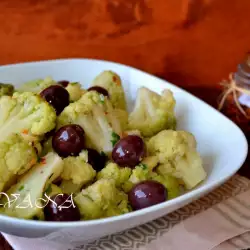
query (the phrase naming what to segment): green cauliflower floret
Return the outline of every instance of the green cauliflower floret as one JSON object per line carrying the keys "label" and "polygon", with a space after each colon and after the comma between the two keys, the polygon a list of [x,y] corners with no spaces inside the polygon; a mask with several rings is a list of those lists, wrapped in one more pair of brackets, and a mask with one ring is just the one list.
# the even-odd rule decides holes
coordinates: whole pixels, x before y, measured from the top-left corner
{"label": "green cauliflower floret", "polygon": [[37,79],[23,83],[17,90],[19,92],[28,92],[39,93],[45,89],[53,85],[57,85],[57,82],[55,81],[50,77],[47,77],[43,79]]}
{"label": "green cauliflower floret", "polygon": [[80,99],[82,95],[86,92],[85,90],[81,88],[81,84],[77,82],[71,82],[73,83],[69,83],[65,89],[67,90],[70,96],[70,102],[74,102]]}
{"label": "green cauliflower floret", "polygon": [[129,135],[136,135],[140,137],[142,137],[141,132],[138,130],[126,130],[122,133],[122,137],[125,137]]}
{"label": "green cauliflower floret", "polygon": [[55,151],[54,150],[52,146],[52,137],[49,137],[49,138],[43,141],[42,146],[41,156],[45,156],[47,153]]}
{"label": "green cauliflower floret", "polygon": [[84,129],[86,137],[86,143],[88,147],[93,148],[100,152],[102,151],[108,154],[112,151],[113,147],[113,139],[114,135],[119,135],[122,131],[122,127],[121,123],[113,113],[114,110],[109,100],[101,94],[100,94],[95,91],[90,91],[85,94],[76,102],[72,103],[64,109],[58,118],[58,127],[60,127],[69,124],[78,124]]}
{"label": "green cauliflower floret", "polygon": [[118,188],[123,188],[124,182],[125,184],[128,180],[132,172],[131,168],[125,167],[119,167],[116,163],[110,162],[99,172],[98,171],[97,177],[98,181],[100,179],[106,178],[104,179],[111,179],[116,182],[115,183]]}
{"label": "green cauliflower floret", "polygon": [[199,154],[194,150],[192,150],[187,152],[184,156],[179,159],[174,161],[171,165],[169,164],[160,164],[158,168],[158,171],[162,173],[172,173],[175,177],[180,179],[184,184],[187,189],[191,189],[195,187],[199,184],[204,180],[206,179],[207,175],[203,167],[202,159],[201,158]]}
{"label": "green cauliflower floret", "polygon": [[[39,94],[41,92],[45,89],[53,85],[57,85],[61,86],[58,82],[54,80],[50,77],[47,77],[43,79],[36,79],[25,83],[20,86],[17,90],[19,92],[31,92]],[[77,101],[81,97],[84,92],[85,94],[85,90],[82,89],[80,83],[74,82],[70,82],[65,88],[69,93],[71,103],[72,102]]]}
{"label": "green cauliflower floret", "polygon": [[62,193],[70,194],[74,194],[79,193],[82,187],[82,186],[78,184],[75,184],[71,181],[73,180],[62,180],[60,186],[61,191],[62,189]]}
{"label": "green cauliflower floret", "polygon": [[147,151],[149,155],[157,156],[159,160],[160,163],[164,163],[168,161],[169,160],[177,159],[184,155],[188,149],[196,149],[196,141],[194,136],[190,133],[185,131],[163,130],[153,137],[147,142]]}
{"label": "green cauliflower floret", "polygon": [[146,164],[142,163],[137,166],[132,170],[131,168],[127,167],[119,167],[116,163],[110,162],[97,174],[97,179],[110,179],[114,181],[115,181],[116,187],[117,187],[127,192],[136,184],[142,181],[150,179],[151,174],[151,170]]}
{"label": "green cauliflower floret", "polygon": [[137,166],[132,170],[132,174],[131,174],[129,179],[128,181],[134,184],[136,184],[142,181],[147,180],[150,178],[150,172],[147,166],[143,164],[141,164]]}
{"label": "green cauliflower floret", "polygon": [[79,208],[81,215],[82,219],[86,220],[93,219],[101,218],[111,216],[118,215],[126,213],[130,211],[128,203],[128,199],[127,195],[123,192],[116,188],[115,181],[108,179],[101,179],[84,189],[78,194],[75,196],[74,201]]}
{"label": "green cauliflower floret", "polygon": [[128,119],[129,115],[127,111],[126,110],[118,109],[112,109],[111,107],[112,112],[109,113],[109,116],[112,116],[108,119],[112,119],[113,116],[115,120],[119,121],[119,125],[117,126],[119,126],[118,130],[120,131],[124,131],[128,129]]}
{"label": "green cauliflower floret", "polygon": [[126,193],[130,191],[133,187],[135,185],[143,181],[151,179],[150,178],[151,171],[149,171],[148,167],[144,164],[140,164],[133,169],[131,174],[127,182],[124,183],[123,188],[123,189]]}
{"label": "green cauliflower floret", "polygon": [[146,157],[142,160],[142,161],[140,165],[141,166],[145,168],[148,168],[148,170],[153,171],[156,166],[158,165],[159,161],[157,156],[148,156]]}
{"label": "green cauliflower floret", "polygon": [[62,194],[63,193],[62,189],[58,186],[54,184],[49,184],[44,192],[46,195],[47,193],[47,196],[51,197],[58,194]]}
{"label": "green cauliflower floret", "polygon": [[28,219],[31,219],[35,216],[39,216],[44,206],[42,203],[44,195],[44,192],[55,179],[59,177],[63,169],[63,161],[57,154],[53,153],[49,153],[42,161],[34,166],[19,179],[16,185],[12,186],[7,192],[7,195],[13,199],[11,194],[15,194],[17,198],[16,202],[12,202],[8,203],[6,196],[2,197],[1,204],[6,204],[2,210],[3,213],[13,217]]}
{"label": "green cauliflower floret", "polygon": [[168,174],[163,175],[153,172],[151,175],[151,179],[159,182],[165,186],[167,190],[168,194],[168,199],[172,199],[177,197],[179,196],[181,192],[179,183],[177,178]]}
{"label": "green cauliflower floret", "polygon": [[133,169],[133,170],[127,167],[120,167],[116,164],[111,162],[107,164],[105,168],[100,171],[97,175],[97,180],[104,179],[110,180],[114,181],[117,188],[121,189],[126,193],[130,191],[133,187],[135,185],[143,181],[148,180],[154,180],[159,182],[163,184],[166,188],[168,192],[168,198],[171,199],[177,197],[180,193],[180,189],[178,180],[174,177],[169,174],[162,175],[158,173],[152,171],[154,165],[155,168],[155,157],[147,157],[150,158],[146,161],[149,163],[153,162],[153,165],[149,166],[143,163],[140,164]]}
{"label": "green cauliflower floret", "polygon": [[14,86],[11,84],[0,83],[0,97],[5,96],[12,96],[12,95],[14,92]]}
{"label": "green cauliflower floret", "polygon": [[86,162],[86,152],[84,151],[82,152],[81,152],[79,156],[75,157],[70,156],[64,159],[64,168],[61,177],[64,180],[70,180],[75,184],[79,185],[81,187],[86,184],[90,182],[95,178],[96,172],[92,167],[91,165]]}
{"label": "green cauliflower floret", "polygon": [[126,192],[127,192],[136,184],[140,182],[145,180],[150,179],[150,171],[148,167],[144,164],[143,163],[137,166],[132,170],[131,168],[127,167],[119,167],[116,163],[110,162],[97,174],[97,179],[110,179],[114,181],[115,181],[116,187],[122,189]]}
{"label": "green cauliflower floret", "polygon": [[159,132],[164,129],[175,129],[176,127],[175,106],[176,102],[174,98],[173,93],[169,90],[164,90],[161,95],[158,94],[142,86],[138,91],[134,109],[129,116],[129,129],[136,129],[140,130],[143,136],[147,137],[151,137]]}
{"label": "green cauliflower floret", "polygon": [[32,145],[35,149],[38,156],[38,157],[42,156],[43,147],[42,146],[41,141],[43,137],[44,136],[36,136],[28,133],[28,131],[24,130],[23,130],[21,134],[23,138],[24,139]]}
{"label": "green cauliflower floret", "polygon": [[0,130],[1,136],[0,141],[5,141],[6,137],[14,133],[18,133],[31,134],[37,136],[41,136],[55,128],[56,122],[56,114],[53,108],[45,101],[39,96],[30,92],[26,92],[24,93],[14,93],[13,97],[3,96],[0,100]]}
{"label": "green cauliflower floret", "polygon": [[150,179],[150,176],[151,172],[148,167],[144,164],[142,163],[137,166],[132,170],[131,168],[127,167],[120,167],[116,164],[111,162],[107,164],[105,168],[100,171],[97,175],[97,179],[107,179],[112,180],[115,182],[116,186],[117,187],[127,192],[136,184],[142,181]]}
{"label": "green cauliflower floret", "polygon": [[108,91],[111,102],[114,107],[114,108],[126,110],[126,104],[125,93],[122,85],[121,78],[115,72],[109,71],[104,71],[98,75],[94,80],[91,85],[92,86],[99,86],[107,90]]}
{"label": "green cauliflower floret", "polygon": [[[168,174],[161,175],[160,173],[153,172],[151,168],[147,165],[143,163],[141,163],[133,169],[127,181],[123,183],[122,187],[125,192],[129,192],[134,186],[135,185],[143,181],[148,180],[154,180],[159,182],[165,186],[167,190],[168,194],[168,199],[171,199],[176,197],[180,195],[180,188],[178,180],[175,177]],[[151,158],[148,162],[152,161],[152,159]]]}
{"label": "green cauliflower floret", "polygon": [[0,142],[0,192],[8,186],[8,183],[13,180],[16,176],[24,174],[27,171],[37,162],[37,155],[35,149],[32,145],[22,138],[22,136],[17,134],[13,134],[7,137],[5,141]]}
{"label": "green cauliflower floret", "polygon": [[205,179],[207,175],[203,167],[202,160],[196,149],[196,141],[193,135],[185,131],[164,130],[159,133],[150,139],[147,143],[147,148],[149,155],[154,155],[158,157],[160,165],[157,169],[157,171],[164,175],[165,174],[169,174],[173,175],[183,181],[187,189],[192,189]]}

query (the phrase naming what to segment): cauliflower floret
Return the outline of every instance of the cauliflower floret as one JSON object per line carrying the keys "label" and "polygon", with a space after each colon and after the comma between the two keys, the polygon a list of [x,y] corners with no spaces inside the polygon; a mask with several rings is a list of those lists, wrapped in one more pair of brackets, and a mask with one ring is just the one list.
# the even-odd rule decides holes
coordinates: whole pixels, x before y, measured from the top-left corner
{"label": "cauliflower floret", "polygon": [[118,188],[122,188],[123,184],[128,181],[132,171],[130,168],[126,167],[119,167],[116,163],[110,162],[99,172],[98,171],[97,177],[98,181],[100,179],[106,178],[104,179],[110,179],[114,180],[116,185]]}
{"label": "cauliflower floret", "polygon": [[157,156],[159,160],[160,163],[164,163],[169,160],[172,160],[179,157],[183,156],[189,147],[188,141],[183,137],[183,133],[178,131],[168,130],[163,130],[153,137],[147,142],[147,151],[149,155]]}
{"label": "cauliflower floret", "polygon": [[42,146],[41,156],[45,156],[47,153],[55,151],[54,150],[52,146],[52,137],[47,138],[49,139],[43,141]]}
{"label": "cauliflower floret", "polygon": [[62,189],[58,186],[54,184],[49,184],[45,190],[44,193],[48,195],[47,196],[51,197],[58,194],[62,194],[63,193]]}
{"label": "cauliflower floret", "polygon": [[136,184],[142,181],[147,180],[148,180],[150,176],[150,172],[146,165],[142,164],[141,164],[137,166],[136,166],[133,170],[128,181],[134,184]]}
{"label": "cauliflower floret", "polygon": [[61,185],[60,183],[60,188],[62,191],[62,193],[71,194],[75,194],[79,192],[80,192],[80,191],[82,187],[82,186],[78,184],[75,184],[71,181],[73,180],[62,180]]}
{"label": "cauliflower floret", "polygon": [[153,155],[158,157],[160,165],[156,170],[162,174],[171,174],[183,181],[187,189],[192,189],[205,179],[207,175],[203,167],[202,160],[196,149],[196,142],[194,136],[188,132],[182,131],[164,130],[159,133],[150,139],[147,144],[147,149],[149,154]]}
{"label": "cauliflower floret", "polygon": [[144,164],[144,168],[148,167],[147,168],[151,171],[158,165],[158,157],[156,156],[148,156],[144,158],[141,163],[142,167]]}
{"label": "cauliflower floret", "polygon": [[92,167],[91,165],[86,162],[86,153],[83,151],[79,156],[75,157],[70,156],[64,159],[64,168],[61,177],[64,180],[70,180],[75,184],[79,185],[81,187],[86,184],[90,182],[95,178],[96,172]]}
{"label": "cauliflower floret", "polygon": [[55,127],[56,123],[56,114],[52,106],[51,106],[39,96],[30,92],[26,92],[24,93],[14,93],[13,97],[3,96],[0,100],[0,130],[1,136],[0,141],[5,141],[6,137],[13,133],[18,133],[31,134],[37,136],[42,135],[50,131]]}
{"label": "cauliflower floret", "polygon": [[165,186],[167,190],[168,194],[168,199],[172,199],[178,197],[180,194],[180,186],[177,178],[168,174],[162,175],[158,174],[154,172],[151,175],[151,179],[159,182]]}
{"label": "cauliflower floret", "polygon": [[78,101],[71,104],[65,108],[58,118],[58,126],[60,127],[65,125],[74,123],[80,125],[84,129],[86,137],[86,143],[88,147],[93,148],[100,152],[102,151],[107,154],[108,154],[112,151],[113,147],[114,136],[119,136],[122,131],[122,126],[120,122],[117,118],[113,113],[114,109],[108,99],[95,91],[90,91],[83,95]]}
{"label": "cauliflower floret", "polygon": [[106,165],[106,167],[101,170],[97,175],[97,179],[109,179],[115,182],[116,186],[117,187],[127,192],[136,184],[142,181],[150,179],[151,171],[148,166],[142,163],[137,166],[132,170],[131,168],[125,167],[120,167],[116,164],[112,162],[111,162]]}
{"label": "cauliflower floret", "polygon": [[142,181],[149,180],[155,180],[163,184],[167,188],[168,194],[168,198],[171,199],[177,197],[180,193],[180,189],[178,180],[174,177],[169,174],[165,174],[161,175],[160,173],[153,172],[152,169],[157,165],[156,161],[157,157],[148,157],[147,163],[154,163],[150,166],[142,163],[135,167],[133,170],[127,167],[120,167],[116,164],[111,162],[107,164],[108,165],[97,174],[97,180],[104,179],[111,180],[115,182],[116,187],[121,189],[126,193],[130,191],[134,186]]}
{"label": "cauliflower floret", "polygon": [[72,82],[67,85],[65,89],[67,90],[70,96],[70,102],[74,102],[80,99],[82,95],[87,91],[83,89],[82,90],[80,83],[76,82]]}
{"label": "cauliflower floret", "polygon": [[103,211],[101,206],[93,201],[87,194],[82,194],[81,192],[75,196],[74,201],[80,211],[81,217],[83,220],[87,220],[96,219],[100,218],[104,216],[104,211]]}
{"label": "cauliflower floret", "polygon": [[141,132],[138,130],[126,130],[122,132],[121,138],[126,137],[129,135],[135,135],[141,137],[142,137]]}
{"label": "cauliflower floret", "polygon": [[5,96],[11,96],[13,94],[14,90],[14,86],[11,84],[0,83],[0,97]]}
{"label": "cauliflower floret", "polygon": [[130,191],[133,187],[135,185],[143,181],[151,179],[150,178],[151,171],[149,171],[148,167],[144,164],[140,164],[133,169],[131,174],[128,180],[124,183],[122,187],[123,189],[126,193]]}
{"label": "cauliflower floret", "polygon": [[146,164],[142,163],[137,166],[132,170],[131,168],[127,167],[119,167],[116,163],[110,162],[97,174],[97,179],[110,179],[114,181],[115,181],[116,187],[122,189],[126,192],[127,192],[136,184],[142,181],[150,179],[151,170]]}
{"label": "cauliflower floret", "polygon": [[[17,89],[18,92],[31,92],[39,94],[41,92],[45,89],[53,85],[58,85],[64,87],[50,77],[47,77],[43,79],[38,79],[27,82],[21,85],[22,86]],[[64,88],[69,92],[71,102],[77,101],[82,95],[82,94],[86,92],[83,88],[82,90],[80,83],[74,82],[70,83]]]}
{"label": "cauliflower floret", "polygon": [[0,142],[0,193],[4,189],[9,182],[18,175],[21,175],[31,168],[37,161],[37,155],[34,147],[33,147],[18,134],[13,134],[6,138],[5,142]]}
{"label": "cauliflower floret", "polygon": [[[168,194],[168,199],[171,199],[177,197],[180,193],[180,189],[178,180],[174,177],[169,174],[164,174],[164,175],[152,171],[152,165],[151,168],[147,165],[143,163],[141,163],[133,169],[131,174],[130,174],[129,178],[124,179],[123,184],[121,187],[126,193],[130,191],[133,187],[135,185],[143,181],[148,180],[154,180],[159,182],[165,186],[167,190]],[[152,161],[155,162],[151,158],[148,162]]]}
{"label": "cauliflower floret", "polygon": [[112,117],[114,117],[116,118],[114,119],[119,121],[119,127],[120,125],[119,131],[123,131],[127,130],[128,126],[128,117],[129,115],[127,111],[126,110],[118,109],[111,109],[113,108],[109,109],[112,111],[107,115],[112,116],[108,119],[112,119]]}
{"label": "cauliflower floret", "polygon": [[[202,164],[202,160],[199,154],[195,150],[191,150],[185,153],[185,155],[179,159],[174,161],[171,169],[168,164],[163,164],[159,165],[158,170],[159,171],[163,173],[164,172],[170,171],[175,176],[183,181],[187,189],[191,189],[198,185],[201,181],[205,180],[207,176]],[[174,164],[174,169],[173,167]]]}
{"label": "cauliflower floret", "polygon": [[24,139],[32,145],[35,149],[38,156],[41,156],[43,149],[41,143],[41,142],[43,138],[43,136],[36,136],[28,133],[28,131],[24,130],[23,130],[21,134],[23,138]]}
{"label": "cauliflower floret", "polygon": [[115,73],[111,71],[104,71],[98,75],[94,80],[91,85],[92,86],[99,86],[107,90],[108,91],[111,102],[114,107],[114,108],[126,110],[126,103],[124,90],[122,85],[121,78]]}
{"label": "cauliflower floret", "polygon": [[6,196],[3,196],[1,204],[6,204],[3,209],[3,213],[7,215],[19,218],[30,219],[40,214],[44,205],[42,203],[42,199],[44,192],[48,187],[55,179],[59,177],[63,169],[63,161],[56,153],[50,153],[43,158],[41,162],[37,164],[33,167],[27,172],[18,180],[17,184],[13,186],[7,191],[7,195],[13,200],[14,197],[10,194],[15,194],[17,198],[16,202],[12,202],[8,203]]}
{"label": "cauliflower floret", "polygon": [[116,188],[115,182],[110,179],[101,179],[84,189],[78,194],[75,196],[74,201],[79,208],[81,215],[84,220],[101,218],[111,216],[117,215],[129,212],[128,202],[128,198],[126,194]]}
{"label": "cauliflower floret", "polygon": [[178,133],[188,145],[188,147],[195,149],[196,149],[197,145],[196,138],[195,140],[194,134],[193,136],[190,132],[179,130]]}
{"label": "cauliflower floret", "polygon": [[19,92],[28,92],[39,93],[45,89],[53,85],[57,85],[57,82],[55,81],[50,77],[47,77],[43,79],[37,79],[23,83],[17,90]]}
{"label": "cauliflower floret", "polygon": [[143,136],[148,137],[152,136],[164,129],[176,129],[176,119],[174,111],[176,102],[173,96],[173,93],[169,90],[164,90],[161,95],[158,94],[142,86],[138,91],[135,105],[134,110],[130,113],[129,118],[129,129],[136,129],[140,130]]}

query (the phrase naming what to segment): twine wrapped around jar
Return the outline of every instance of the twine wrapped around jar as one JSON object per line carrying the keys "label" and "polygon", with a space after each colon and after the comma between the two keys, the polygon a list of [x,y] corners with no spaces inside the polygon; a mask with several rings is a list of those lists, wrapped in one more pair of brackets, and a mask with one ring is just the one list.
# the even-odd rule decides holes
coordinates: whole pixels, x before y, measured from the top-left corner
{"label": "twine wrapped around jar", "polygon": [[218,109],[234,122],[239,126],[246,135],[249,142],[250,142],[250,108],[246,106],[241,104],[239,101],[239,97],[242,95],[248,95],[250,98],[250,91],[247,87],[239,86],[236,82],[234,77],[233,74],[230,74],[229,79],[224,81],[220,83],[224,88],[224,89],[219,99],[219,102]]}

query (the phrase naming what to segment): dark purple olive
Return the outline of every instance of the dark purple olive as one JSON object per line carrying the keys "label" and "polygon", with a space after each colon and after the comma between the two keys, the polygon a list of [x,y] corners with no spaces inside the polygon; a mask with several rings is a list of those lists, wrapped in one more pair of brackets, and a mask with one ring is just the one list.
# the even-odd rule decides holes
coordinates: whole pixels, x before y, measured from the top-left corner
{"label": "dark purple olive", "polygon": [[63,222],[70,221],[79,221],[80,219],[80,212],[78,208],[74,203],[72,197],[71,197],[67,194],[58,194],[51,197],[50,196],[50,200],[44,209],[44,216],[46,221],[59,221]]}
{"label": "dark purple olive", "polygon": [[87,90],[90,91],[95,91],[105,96],[109,97],[109,94],[107,90],[102,87],[98,86],[94,86],[92,87],[91,87]]}
{"label": "dark purple olive", "polygon": [[56,186],[60,186],[62,182],[62,180],[61,176],[57,177],[53,182],[53,184],[58,185]]}
{"label": "dark purple olive", "polygon": [[128,198],[131,206],[133,210],[137,210],[152,206],[163,202],[167,200],[167,191],[165,187],[160,183],[156,181],[151,180],[147,180],[139,183],[132,188],[128,194]]}
{"label": "dark purple olive", "polygon": [[70,97],[68,91],[64,88],[60,86],[56,85],[53,85],[43,90],[40,94],[47,102],[53,106],[55,110],[57,115],[58,115],[63,111],[65,107],[69,105],[70,101]]}
{"label": "dark purple olive", "polygon": [[106,159],[106,155],[103,153],[99,154],[96,150],[88,148],[87,147],[88,155],[88,162],[93,168],[93,169],[97,171],[97,172],[102,170],[105,166]]}
{"label": "dark purple olive", "polygon": [[85,145],[85,134],[83,128],[78,125],[73,124],[71,125],[67,125],[63,127],[62,127],[53,135],[52,140],[52,146],[55,151],[58,155],[62,157],[75,156],[79,155],[80,152],[84,149]]}
{"label": "dark purple olive", "polygon": [[141,137],[134,135],[129,135],[119,140],[115,145],[112,152],[112,158],[114,162],[121,166],[127,166],[133,168],[140,163],[140,162],[145,155],[146,151],[146,148],[143,141]]}
{"label": "dark purple olive", "polygon": [[56,82],[61,85],[65,88],[68,86],[69,82],[70,81],[65,80],[61,80],[61,81]]}

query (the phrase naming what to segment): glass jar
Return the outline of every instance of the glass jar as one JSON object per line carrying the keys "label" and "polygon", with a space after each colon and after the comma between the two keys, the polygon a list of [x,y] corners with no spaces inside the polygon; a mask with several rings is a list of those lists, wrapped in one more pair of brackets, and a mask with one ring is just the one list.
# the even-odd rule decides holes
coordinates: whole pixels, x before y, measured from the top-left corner
{"label": "glass jar", "polygon": [[[239,126],[245,134],[250,144],[250,102],[249,95],[235,91],[236,96],[235,97],[232,91],[228,94],[221,110],[221,112],[229,118]],[[229,88],[233,81],[235,81],[236,86],[246,90],[250,91],[250,53],[248,53],[244,61],[237,65],[237,71],[232,75],[232,79],[229,79],[226,83]],[[239,105],[243,111],[243,112],[239,109]],[[237,104],[238,101],[238,106]]]}
{"label": "glass jar", "polygon": [[237,85],[238,86],[242,88],[250,90],[250,53],[248,53],[245,59],[242,63],[238,64],[237,68],[237,72],[234,73],[234,79]]}

